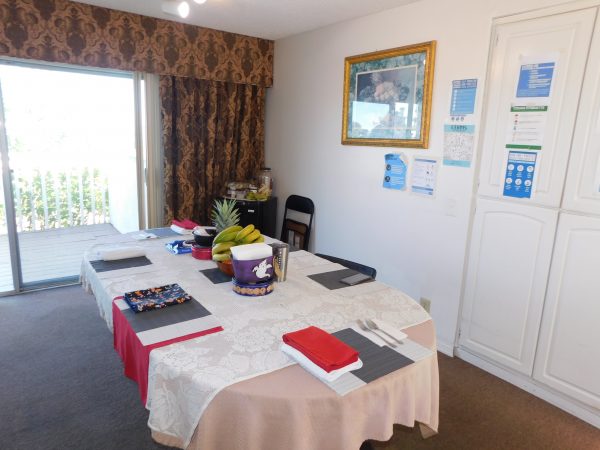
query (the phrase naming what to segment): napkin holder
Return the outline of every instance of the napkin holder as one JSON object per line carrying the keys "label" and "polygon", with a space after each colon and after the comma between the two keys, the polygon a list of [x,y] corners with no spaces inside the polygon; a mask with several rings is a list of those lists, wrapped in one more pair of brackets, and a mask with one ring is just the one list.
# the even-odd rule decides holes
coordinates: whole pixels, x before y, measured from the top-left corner
{"label": "napkin holder", "polygon": [[232,259],[234,275],[235,279],[240,283],[245,285],[250,284],[262,284],[271,281],[273,276],[273,256],[267,256],[269,257],[249,260],[240,260]]}

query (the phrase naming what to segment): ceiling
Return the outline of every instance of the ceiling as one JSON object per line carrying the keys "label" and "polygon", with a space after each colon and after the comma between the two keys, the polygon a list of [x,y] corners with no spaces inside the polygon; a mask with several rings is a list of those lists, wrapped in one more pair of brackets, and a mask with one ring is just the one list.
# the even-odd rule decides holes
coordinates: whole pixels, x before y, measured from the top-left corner
{"label": "ceiling", "polygon": [[199,5],[190,0],[191,12],[187,18],[183,19],[163,13],[161,7],[161,0],[76,0],[80,2],[164,19],[173,20],[215,29],[274,40],[311,30],[335,23],[382,11],[413,2],[418,0],[207,0],[205,4]]}

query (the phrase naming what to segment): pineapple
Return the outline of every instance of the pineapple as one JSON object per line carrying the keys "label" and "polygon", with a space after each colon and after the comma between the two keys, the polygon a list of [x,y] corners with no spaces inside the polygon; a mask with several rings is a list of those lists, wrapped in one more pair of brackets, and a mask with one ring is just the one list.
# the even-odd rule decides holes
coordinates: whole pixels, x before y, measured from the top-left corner
{"label": "pineapple", "polygon": [[238,225],[240,216],[236,206],[236,200],[232,200],[224,199],[221,201],[215,199],[211,217],[213,224],[216,228],[217,233],[231,226]]}

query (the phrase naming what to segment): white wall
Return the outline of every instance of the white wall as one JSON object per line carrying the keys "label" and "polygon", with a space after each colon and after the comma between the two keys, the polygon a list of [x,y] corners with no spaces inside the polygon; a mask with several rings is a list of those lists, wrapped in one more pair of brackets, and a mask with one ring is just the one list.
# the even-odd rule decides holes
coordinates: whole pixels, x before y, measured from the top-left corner
{"label": "white wall", "polygon": [[[280,220],[285,199],[293,193],[314,199],[316,211],[311,247],[315,251],[347,258],[375,267],[378,271],[378,279],[406,292],[414,298],[426,297],[432,301],[432,315],[436,324],[440,351],[451,352],[455,337],[460,300],[475,170],[440,166],[437,198],[429,199],[382,188],[383,154],[404,150],[406,154],[442,157],[443,120],[448,115],[451,80],[478,77],[477,121],[479,125],[492,19],[560,3],[548,0],[423,0],[405,6],[277,41],[275,45],[275,83],[267,93],[266,140],[266,162],[273,168]],[[341,146],[344,57],[437,39],[437,47],[429,150],[421,150],[349,146]]]}

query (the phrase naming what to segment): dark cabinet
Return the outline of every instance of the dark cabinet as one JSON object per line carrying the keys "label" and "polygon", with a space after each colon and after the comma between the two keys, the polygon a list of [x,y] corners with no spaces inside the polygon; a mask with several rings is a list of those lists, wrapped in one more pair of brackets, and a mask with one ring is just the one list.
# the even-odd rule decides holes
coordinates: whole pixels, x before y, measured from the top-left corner
{"label": "dark cabinet", "polygon": [[236,206],[240,213],[240,225],[245,226],[249,224],[252,224],[261,231],[262,234],[272,237],[277,238],[276,228],[277,206],[277,197],[272,197],[265,201],[236,200]]}

